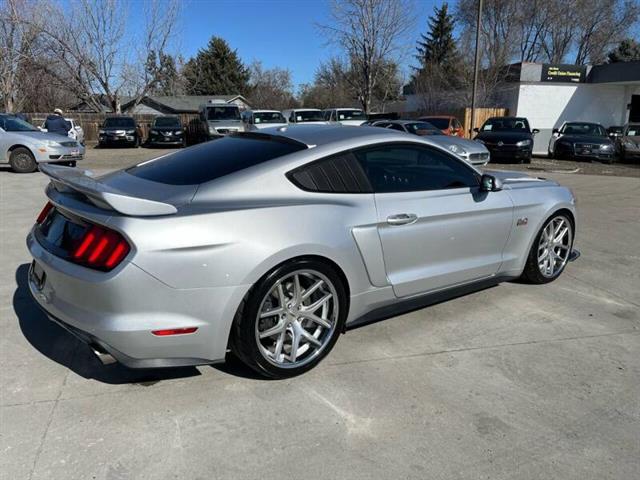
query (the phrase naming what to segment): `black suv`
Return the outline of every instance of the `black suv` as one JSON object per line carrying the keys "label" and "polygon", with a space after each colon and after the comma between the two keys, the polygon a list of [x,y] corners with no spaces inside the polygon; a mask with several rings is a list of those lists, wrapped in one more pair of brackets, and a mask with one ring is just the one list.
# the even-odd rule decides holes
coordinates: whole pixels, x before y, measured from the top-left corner
{"label": "black suv", "polygon": [[138,147],[141,143],[142,133],[140,128],[132,117],[122,116],[108,117],[99,131],[99,141],[98,146],[102,147],[115,145],[120,146]]}
{"label": "black suv", "polygon": [[179,117],[175,116],[160,116],[155,118],[150,128],[147,144],[150,146],[158,146],[163,145],[185,147],[186,145],[186,136],[184,128]]}

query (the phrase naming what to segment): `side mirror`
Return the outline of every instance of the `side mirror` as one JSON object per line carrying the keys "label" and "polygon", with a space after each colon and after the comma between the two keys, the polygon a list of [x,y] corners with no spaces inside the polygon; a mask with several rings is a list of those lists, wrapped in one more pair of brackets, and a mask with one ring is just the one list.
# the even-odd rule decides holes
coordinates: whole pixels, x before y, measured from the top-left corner
{"label": "side mirror", "polygon": [[559,133],[559,129],[556,128],[555,127],[552,131],[553,134],[557,134]]}
{"label": "side mirror", "polygon": [[493,192],[502,190],[502,181],[494,176],[486,174],[483,174],[480,181],[480,190],[484,192]]}
{"label": "side mirror", "polygon": [[479,129],[480,128],[476,127],[472,129],[474,130],[473,131],[477,133],[479,133]]}
{"label": "side mirror", "polygon": [[540,130],[538,129],[533,129],[532,132],[534,135],[540,132]]}

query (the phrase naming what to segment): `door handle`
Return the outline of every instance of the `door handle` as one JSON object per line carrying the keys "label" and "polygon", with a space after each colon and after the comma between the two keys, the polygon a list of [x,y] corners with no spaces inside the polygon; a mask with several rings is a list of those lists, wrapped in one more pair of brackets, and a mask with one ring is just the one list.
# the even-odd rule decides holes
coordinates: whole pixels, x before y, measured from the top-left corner
{"label": "door handle", "polygon": [[391,225],[404,225],[411,224],[417,221],[417,215],[415,214],[401,213],[403,214],[397,214],[387,217],[387,223]]}

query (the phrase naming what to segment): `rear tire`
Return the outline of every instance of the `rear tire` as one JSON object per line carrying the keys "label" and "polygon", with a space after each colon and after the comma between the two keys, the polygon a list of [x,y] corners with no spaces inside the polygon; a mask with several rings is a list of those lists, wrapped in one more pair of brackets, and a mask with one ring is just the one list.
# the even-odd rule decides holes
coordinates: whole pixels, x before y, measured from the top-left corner
{"label": "rear tire", "polygon": [[239,307],[232,328],[230,345],[233,352],[241,361],[264,377],[277,379],[297,376],[313,368],[331,351],[343,329],[347,314],[348,303],[345,288],[339,275],[328,264],[315,260],[302,259],[287,262],[269,272],[253,286]]}
{"label": "rear tire", "polygon": [[529,283],[538,284],[543,284],[551,282],[560,276],[569,260],[573,245],[573,223],[566,213],[556,213],[545,222],[536,236],[528,256],[521,279]]}
{"label": "rear tire", "polygon": [[31,151],[26,148],[20,147],[13,150],[10,155],[9,162],[11,167],[14,172],[19,173],[30,173],[36,171],[37,167],[37,163]]}

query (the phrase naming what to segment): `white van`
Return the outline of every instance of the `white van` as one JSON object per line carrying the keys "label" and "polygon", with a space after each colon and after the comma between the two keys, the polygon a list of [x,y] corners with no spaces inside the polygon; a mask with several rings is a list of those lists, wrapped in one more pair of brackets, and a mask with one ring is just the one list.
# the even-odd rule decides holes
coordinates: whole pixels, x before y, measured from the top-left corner
{"label": "white van", "polygon": [[281,112],[276,110],[249,110],[242,113],[242,119],[245,125],[245,130],[247,131],[258,130],[270,127],[281,127],[287,125],[287,121]]}
{"label": "white van", "polygon": [[325,120],[342,124],[342,125],[359,126],[367,121],[367,117],[363,110],[352,108],[331,108],[323,111]]}
{"label": "white van", "polygon": [[318,109],[306,109],[303,108],[299,109],[295,109],[285,110],[282,112],[284,116],[288,123],[293,124],[297,124],[301,123],[308,124],[325,124],[329,123],[324,120],[322,111]]}

